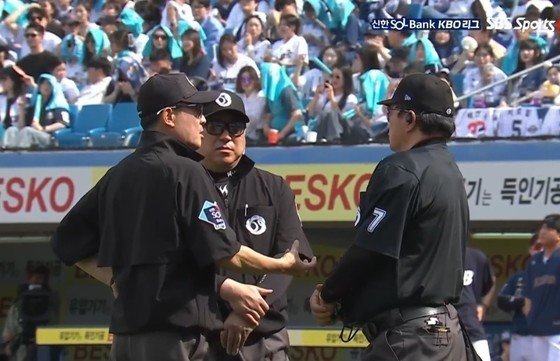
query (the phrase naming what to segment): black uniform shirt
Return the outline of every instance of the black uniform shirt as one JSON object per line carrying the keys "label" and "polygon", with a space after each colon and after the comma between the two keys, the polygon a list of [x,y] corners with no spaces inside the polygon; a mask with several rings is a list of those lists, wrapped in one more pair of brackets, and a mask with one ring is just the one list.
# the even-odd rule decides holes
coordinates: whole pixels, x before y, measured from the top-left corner
{"label": "black uniform shirt", "polygon": [[468,231],[469,214],[463,179],[454,159],[443,140],[437,139],[420,143],[410,150],[393,154],[379,163],[369,182],[366,192],[361,194],[360,205],[355,227],[356,235],[354,244],[343,257],[331,276],[326,280],[322,295],[326,302],[342,301],[342,313],[348,322],[365,323],[382,311],[401,306],[412,306],[437,305],[458,300],[462,289],[463,271],[463,257]]}
{"label": "black uniform shirt", "polygon": [[[215,181],[216,187],[222,195],[225,206],[228,222],[235,231],[239,242],[265,255],[272,256],[281,256],[290,248],[296,239],[300,241],[300,252],[304,257],[311,259],[313,254],[307,239],[303,231],[294,200],[294,194],[285,181],[279,176],[254,167],[254,162],[244,155],[236,168],[226,174],[210,173]],[[243,283],[252,284],[265,288],[274,289],[273,293],[267,296],[266,300],[270,307],[269,311],[261,320],[258,327],[254,330],[248,344],[262,336],[270,335],[284,328],[287,323],[287,301],[286,292],[291,282],[292,276],[269,274],[262,276],[247,275],[228,270],[220,270],[221,278],[230,278]]]}
{"label": "black uniform shirt", "polygon": [[200,155],[168,136],[157,132],[148,131],[143,133],[139,146],[134,152],[109,171],[71,210],[62,221],[51,241],[56,255],[68,265],[97,254],[100,266],[112,266],[119,295],[115,302],[111,322],[111,331],[118,334],[182,327],[199,327],[211,330],[221,327],[215,291],[215,261],[236,254],[240,247],[233,232],[221,214],[218,203],[219,198],[206,171],[197,161],[201,159]]}

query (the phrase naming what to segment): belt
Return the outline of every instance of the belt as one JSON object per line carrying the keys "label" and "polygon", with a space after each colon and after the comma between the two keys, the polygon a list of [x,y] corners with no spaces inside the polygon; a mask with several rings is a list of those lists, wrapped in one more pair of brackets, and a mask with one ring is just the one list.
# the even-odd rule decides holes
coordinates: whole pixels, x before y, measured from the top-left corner
{"label": "belt", "polygon": [[371,343],[376,336],[382,332],[412,320],[415,319],[445,313],[451,314],[449,308],[452,306],[441,305],[443,306],[432,307],[424,306],[395,308],[384,312],[376,316],[370,321],[366,323],[362,326],[362,331],[367,340]]}

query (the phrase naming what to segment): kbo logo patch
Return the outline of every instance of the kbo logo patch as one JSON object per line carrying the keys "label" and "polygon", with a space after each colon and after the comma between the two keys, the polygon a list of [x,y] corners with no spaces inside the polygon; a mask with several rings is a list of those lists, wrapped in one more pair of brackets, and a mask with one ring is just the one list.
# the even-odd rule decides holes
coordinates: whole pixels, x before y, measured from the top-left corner
{"label": "kbo logo patch", "polygon": [[226,229],[226,224],[222,216],[221,211],[219,207],[216,202],[205,201],[199,215],[199,219],[212,225],[213,225],[215,230]]}

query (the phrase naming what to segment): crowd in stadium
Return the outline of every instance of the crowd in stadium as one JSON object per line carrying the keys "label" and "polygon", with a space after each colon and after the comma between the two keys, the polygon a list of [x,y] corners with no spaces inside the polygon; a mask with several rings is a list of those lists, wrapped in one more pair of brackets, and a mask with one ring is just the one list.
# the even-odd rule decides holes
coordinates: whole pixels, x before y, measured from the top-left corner
{"label": "crowd in stadium", "polygon": [[[558,136],[560,129],[555,117],[545,117],[548,107],[560,104],[560,63],[554,63],[560,52],[560,32],[554,26],[525,30],[490,30],[485,24],[510,23],[521,17],[531,21],[560,19],[559,1],[527,0],[304,0],[146,0],[138,1],[116,0],[40,0],[36,2],[4,0],[0,28],[0,83],[3,91],[0,97],[0,144],[2,148],[46,148],[57,146],[56,134],[72,126],[81,109],[96,104],[134,103],[141,84],[155,73],[184,72],[199,89],[227,89],[237,92],[243,98],[250,120],[246,133],[249,145],[263,145],[270,142],[288,145],[309,142],[353,144],[385,141],[387,129],[385,110],[376,102],[387,97],[405,75],[416,72],[431,72],[448,81],[457,96],[467,94],[548,60],[546,65],[457,102],[457,137]],[[371,19],[414,18],[475,18],[481,20],[482,30],[391,31],[371,29]]]}

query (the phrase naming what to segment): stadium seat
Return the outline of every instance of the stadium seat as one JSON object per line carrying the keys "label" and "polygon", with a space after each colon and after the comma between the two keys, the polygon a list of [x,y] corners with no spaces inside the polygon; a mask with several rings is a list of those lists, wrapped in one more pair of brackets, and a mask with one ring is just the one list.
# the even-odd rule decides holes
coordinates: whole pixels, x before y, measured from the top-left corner
{"label": "stadium seat", "polygon": [[135,103],[118,103],[114,105],[111,116],[107,124],[107,127],[93,129],[89,133],[89,141],[91,146],[95,148],[112,148],[123,147],[123,143],[126,135],[125,131],[130,128],[135,128],[140,126],[140,121]]}
{"label": "stadium seat", "polygon": [[88,132],[93,129],[106,126],[106,125],[111,113],[111,104],[95,104],[93,105],[87,105],[83,106],[77,115],[75,120],[69,128],[63,129],[55,132],[53,136],[56,143],[60,148],[84,148],[88,146]]}
{"label": "stadium seat", "polygon": [[125,130],[125,137],[123,142],[123,146],[133,148],[137,146],[141,136],[143,129],[141,126],[137,126],[139,127],[131,128]]}
{"label": "stadium seat", "polygon": [[75,105],[76,104],[73,104],[69,105],[70,124],[70,127],[72,127],[76,119],[80,109],[79,106]]}
{"label": "stadium seat", "polygon": [[451,80],[453,84],[453,88],[457,96],[465,95],[463,94],[464,86],[464,74],[462,73],[456,73],[458,74],[454,74],[451,76]]}

